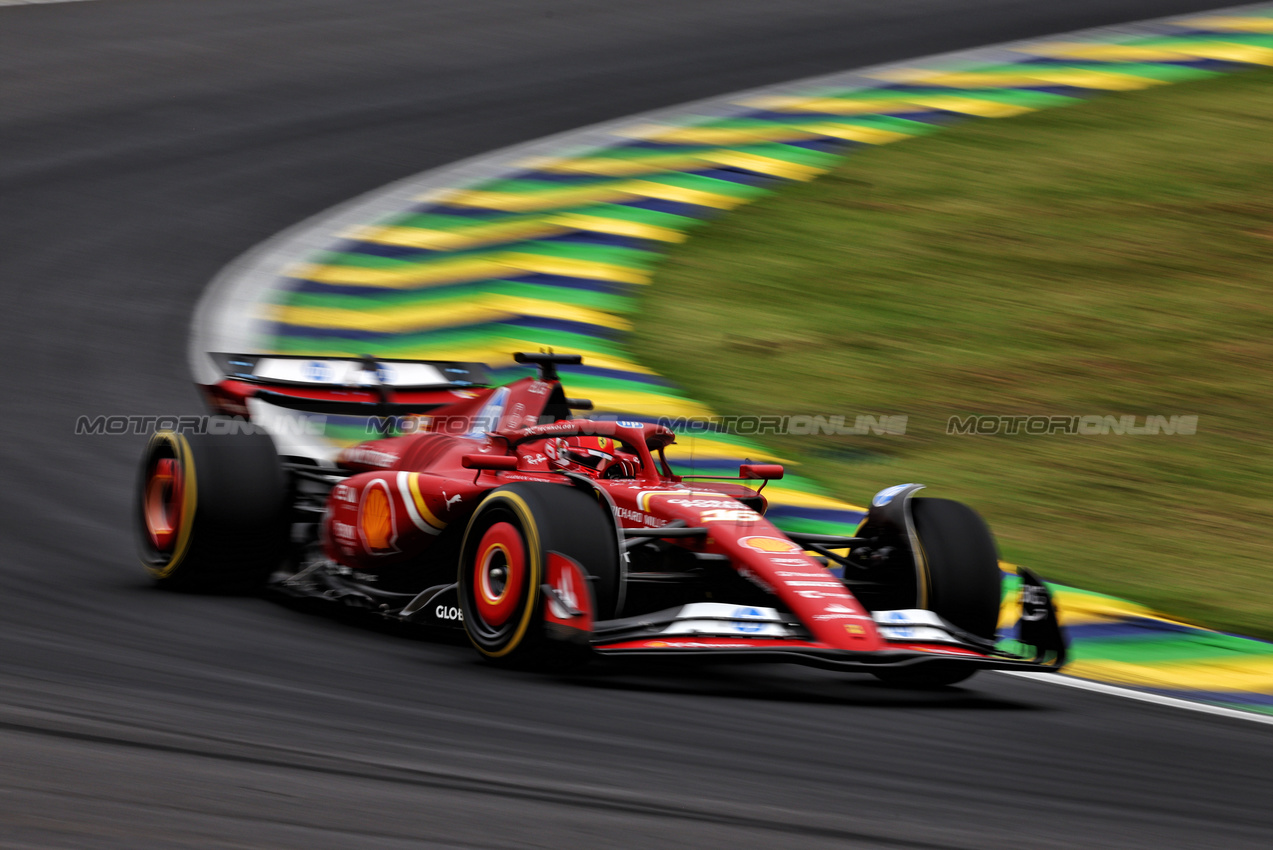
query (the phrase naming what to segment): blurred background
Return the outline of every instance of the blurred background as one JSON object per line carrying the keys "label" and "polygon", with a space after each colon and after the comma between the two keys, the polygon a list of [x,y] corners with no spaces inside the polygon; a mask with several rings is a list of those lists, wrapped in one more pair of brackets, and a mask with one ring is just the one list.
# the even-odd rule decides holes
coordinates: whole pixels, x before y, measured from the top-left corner
{"label": "blurred background", "polygon": [[[799,842],[803,846],[1267,846],[1267,740],[1245,727],[996,676],[944,693],[905,695],[809,671],[615,672],[570,680],[492,673],[463,648],[420,643],[289,611],[264,600],[173,596],[149,590],[131,552],[129,501],[141,438],[75,437],[76,416],[197,412],[185,351],[191,313],[204,287],[225,265],[269,236],[364,192],[473,154],[649,109],[847,68],[1153,16],[1206,10],[1207,2],[980,0],[857,2],[440,3],[397,0],[92,0],[0,6],[0,202],[4,384],[0,666],[0,725],[6,756],[0,818],[11,846],[523,846],[567,842],[620,847],[653,840],[705,847]],[[633,317],[634,341],[653,367],[720,412],[799,413],[908,415],[907,435],[774,443],[837,495],[853,502],[916,471],[991,514],[1007,554],[1087,586],[1110,589],[1218,626],[1264,634],[1262,410],[1267,242],[1267,77],[1185,84],[935,135],[855,156],[823,179],[756,203],[677,249]],[[945,436],[949,414],[1199,415],[1196,437]],[[705,369],[710,357],[728,357],[729,371]],[[1140,564],[1134,580],[1107,563]]]}

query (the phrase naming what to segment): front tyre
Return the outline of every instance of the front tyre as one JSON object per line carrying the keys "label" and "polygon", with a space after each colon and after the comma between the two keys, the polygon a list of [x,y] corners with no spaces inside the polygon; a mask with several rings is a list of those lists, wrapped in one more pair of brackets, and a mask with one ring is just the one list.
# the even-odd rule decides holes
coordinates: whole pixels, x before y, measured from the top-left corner
{"label": "front tyre", "polygon": [[913,502],[913,520],[927,574],[927,600],[920,607],[926,607],[961,629],[984,639],[993,640],[997,629],[1001,599],[1001,574],[995,540],[985,521],[971,508],[959,502],[945,499],[915,498]]}
{"label": "front tyre", "polygon": [[259,589],[286,555],[290,531],[290,487],[271,438],[266,433],[182,434],[163,430],[152,437],[144,453],[138,477],[134,522],[140,559],[157,586],[180,590],[227,593],[250,592]]}
{"label": "front tyre", "polygon": [[[1001,574],[995,540],[986,523],[972,508],[956,501],[932,498],[914,498],[910,504],[919,548],[916,557],[920,564],[922,594],[917,606],[935,612],[952,624],[978,637],[993,641],[997,628],[1001,597]],[[916,667],[879,671],[875,675],[884,682],[907,687],[936,687],[954,684],[971,676],[976,670],[967,665],[935,663]]]}
{"label": "front tyre", "polygon": [[611,521],[600,504],[587,493],[566,485],[520,482],[494,489],[473,513],[461,545],[458,583],[465,630],[474,646],[487,660],[521,667],[551,667],[579,659],[578,647],[548,639],[544,627],[542,589],[548,552],[555,551],[575,561],[587,572],[597,619],[613,618],[619,593],[619,553]]}

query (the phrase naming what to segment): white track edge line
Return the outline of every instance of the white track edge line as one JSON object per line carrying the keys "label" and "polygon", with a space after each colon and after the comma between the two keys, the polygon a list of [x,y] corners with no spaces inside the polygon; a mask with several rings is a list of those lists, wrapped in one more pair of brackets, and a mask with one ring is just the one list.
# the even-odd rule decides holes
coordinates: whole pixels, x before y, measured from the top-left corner
{"label": "white track edge line", "polygon": [[1039,673],[1020,671],[996,671],[1008,675],[1039,682],[1044,682],[1153,704],[1264,724],[1273,725],[1273,716],[1260,713],[1141,691],[1131,688],[1051,673]]}

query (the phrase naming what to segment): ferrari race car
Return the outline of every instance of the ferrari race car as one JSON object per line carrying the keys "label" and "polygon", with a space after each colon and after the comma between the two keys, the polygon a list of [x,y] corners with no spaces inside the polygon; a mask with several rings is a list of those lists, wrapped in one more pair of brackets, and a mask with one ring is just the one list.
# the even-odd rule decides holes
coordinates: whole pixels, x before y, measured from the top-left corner
{"label": "ferrari race car", "polygon": [[[573,417],[591,404],[565,395],[556,367],[581,362],[579,355],[515,354],[517,362],[538,366],[539,376],[493,387],[481,364],[229,355],[218,357],[225,379],[203,388],[215,414],[197,434],[160,431],[151,438],[139,470],[136,521],[141,559],[159,586],[224,593],[260,589],[366,609],[396,621],[463,631],[482,657],[517,666],[553,667],[597,656],[639,656],[791,662],[869,674],[893,683],[931,685],[957,682],[982,669],[1057,670],[1065,661],[1065,643],[1048,590],[1036,576],[1023,569],[1019,639],[1029,655],[1009,653],[996,646],[1002,579],[993,536],[978,514],[959,502],[916,496],[922,485],[904,484],[878,492],[854,537],[784,533],[766,519],[765,483],[784,476],[780,464],[742,464],[737,479],[676,475],[664,454],[675,434],[658,423]],[[261,428],[285,414],[362,416],[375,426],[368,439],[342,450],[295,447],[298,429]]]}

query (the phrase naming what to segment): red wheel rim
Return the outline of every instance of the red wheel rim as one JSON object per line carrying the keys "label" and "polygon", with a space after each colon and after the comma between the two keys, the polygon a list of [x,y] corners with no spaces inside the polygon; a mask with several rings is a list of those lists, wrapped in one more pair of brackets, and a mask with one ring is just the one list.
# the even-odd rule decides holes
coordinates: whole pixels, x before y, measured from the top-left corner
{"label": "red wheel rim", "polygon": [[522,586],[526,571],[526,554],[521,535],[515,526],[506,522],[497,522],[487,529],[478,545],[474,562],[474,594],[477,611],[483,621],[493,627],[502,626],[515,616],[520,606]]}
{"label": "red wheel rim", "polygon": [[150,541],[157,551],[165,553],[172,551],[178,534],[181,519],[183,491],[183,478],[180,465],[173,458],[162,458],[157,461],[147,481],[144,510],[145,522]]}

